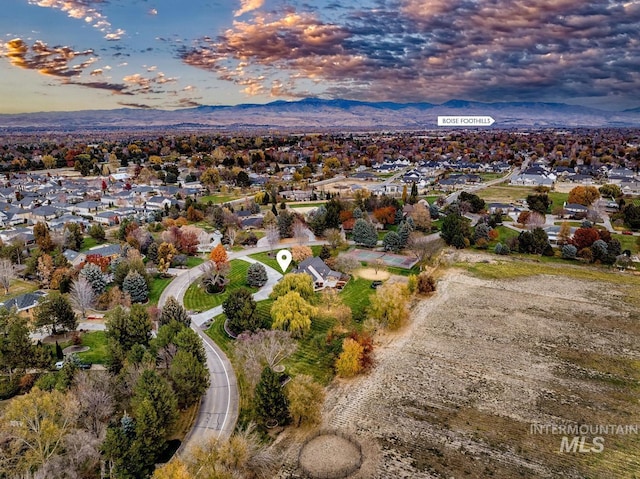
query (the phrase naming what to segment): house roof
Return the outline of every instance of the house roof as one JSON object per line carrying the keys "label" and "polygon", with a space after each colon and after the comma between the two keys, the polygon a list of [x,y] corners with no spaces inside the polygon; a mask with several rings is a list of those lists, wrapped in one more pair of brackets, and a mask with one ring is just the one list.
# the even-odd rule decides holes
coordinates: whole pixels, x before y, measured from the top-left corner
{"label": "house roof", "polygon": [[121,252],[121,248],[119,244],[105,244],[107,245],[102,245],[92,248],[85,253],[90,254],[97,254],[103,256],[110,256],[122,253]]}
{"label": "house roof", "polygon": [[33,292],[27,293],[8,300],[0,304],[0,306],[4,307],[9,310],[15,307],[17,311],[21,311],[32,308],[37,305],[39,299],[46,295],[47,293],[43,291],[37,291]]}
{"label": "house roof", "polygon": [[316,281],[325,281],[331,277],[341,277],[341,273],[331,270],[320,257],[309,257],[299,263],[298,267],[295,272],[300,273],[304,272],[308,274]]}

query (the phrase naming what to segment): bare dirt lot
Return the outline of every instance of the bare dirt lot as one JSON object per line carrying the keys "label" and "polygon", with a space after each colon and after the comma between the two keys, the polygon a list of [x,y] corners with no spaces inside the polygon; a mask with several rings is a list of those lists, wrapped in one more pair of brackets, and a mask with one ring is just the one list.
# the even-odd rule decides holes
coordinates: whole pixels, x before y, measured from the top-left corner
{"label": "bare dirt lot", "polygon": [[[437,295],[419,302],[413,310],[412,323],[399,333],[380,337],[376,368],[368,375],[349,381],[336,381],[330,386],[325,407],[324,427],[350,432],[362,442],[367,473],[358,477],[393,478],[473,478],[556,477],[625,478],[640,477],[640,434],[586,434],[583,450],[591,451],[594,437],[603,436],[603,452],[560,452],[563,434],[532,433],[531,425],[640,425],[640,300],[640,279],[611,273],[571,273],[571,267],[532,265],[528,274],[526,265],[476,264],[471,271],[451,269],[440,279]],[[300,477],[293,464],[287,464],[281,477]],[[285,456],[294,459],[294,445]],[[548,267],[550,274],[539,274]]]}

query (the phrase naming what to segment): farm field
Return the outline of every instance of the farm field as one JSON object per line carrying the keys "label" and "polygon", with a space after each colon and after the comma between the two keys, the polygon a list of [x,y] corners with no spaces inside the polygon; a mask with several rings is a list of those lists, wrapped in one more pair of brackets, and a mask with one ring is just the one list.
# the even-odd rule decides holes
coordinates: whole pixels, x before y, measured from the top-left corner
{"label": "farm field", "polygon": [[[640,405],[637,400],[640,375],[640,278],[632,275],[550,264],[499,262],[487,255],[468,255],[481,262],[445,272],[439,281],[437,295],[420,301],[412,312],[412,323],[399,333],[377,337],[376,367],[370,374],[350,380],[333,381],[325,404],[324,427],[354,434],[362,443],[368,473],[354,477],[413,477],[511,478],[515,477],[616,478],[638,477],[640,470],[640,434],[603,434],[604,448],[601,453],[560,452],[562,434],[532,433],[532,424],[633,425],[640,416]],[[283,440],[281,447],[289,447],[289,458],[299,445]],[[593,434],[585,439],[591,447]],[[297,477],[294,472],[279,477]],[[292,471],[291,463],[283,470]]]}

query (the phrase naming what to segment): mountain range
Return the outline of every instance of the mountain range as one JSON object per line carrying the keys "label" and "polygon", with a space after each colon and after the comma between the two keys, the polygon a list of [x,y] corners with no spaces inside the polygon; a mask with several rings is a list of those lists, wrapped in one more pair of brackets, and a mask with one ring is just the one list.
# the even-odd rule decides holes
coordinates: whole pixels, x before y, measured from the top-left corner
{"label": "mountain range", "polygon": [[559,103],[527,102],[512,102],[484,103],[461,100],[452,100],[442,104],[418,103],[368,102],[336,99],[330,100],[309,98],[298,101],[276,101],[266,104],[245,104],[233,106],[205,106],[171,111],[165,110],[141,109],[90,110],[67,112],[46,112],[15,114],[0,114],[0,131],[55,131],[128,130],[176,128],[181,129],[216,129],[221,131],[250,129],[303,131],[331,129],[336,130],[375,130],[396,129],[416,130],[437,129],[437,116],[491,116],[496,122],[489,128],[539,128],[556,127],[563,128],[586,127],[596,128],[613,127],[640,127],[640,109],[616,112]]}

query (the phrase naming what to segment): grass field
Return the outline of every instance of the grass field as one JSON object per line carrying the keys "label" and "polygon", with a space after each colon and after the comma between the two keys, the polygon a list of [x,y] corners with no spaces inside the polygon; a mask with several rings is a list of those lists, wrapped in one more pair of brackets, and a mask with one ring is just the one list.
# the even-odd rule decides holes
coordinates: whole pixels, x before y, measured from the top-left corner
{"label": "grass field", "polygon": [[222,304],[231,292],[238,288],[245,287],[253,293],[258,289],[246,286],[246,276],[250,263],[240,260],[231,260],[231,272],[228,277],[229,281],[224,292],[215,294],[209,294],[201,287],[199,282],[192,283],[187,290],[184,297],[184,305],[189,310],[200,312],[214,308]]}
{"label": "grass field", "polygon": [[186,265],[188,268],[192,268],[200,265],[206,261],[201,257],[189,256],[187,259]]}
{"label": "grass field", "polygon": [[81,250],[79,251],[84,252],[85,252],[91,248],[96,246],[101,243],[99,243],[93,238],[89,236],[85,236],[83,240]]}
{"label": "grass field", "polygon": [[[0,296],[0,301],[4,301],[3,302],[16,297],[23,294],[35,291],[39,288],[37,285],[33,283],[18,279],[13,279],[10,283],[9,294],[4,295],[4,294]],[[4,293],[4,287],[0,290]]]}
{"label": "grass field", "polygon": [[[279,272],[282,272],[278,263],[275,256],[275,250],[272,254],[268,252],[250,254],[249,257],[261,262]],[[287,271],[291,272],[294,267],[290,266]]]}
{"label": "grass field", "polygon": [[225,194],[220,194],[214,195],[203,196],[197,199],[199,203],[208,204],[210,200],[214,204],[222,204],[240,198],[241,196]]}
{"label": "grass field", "polygon": [[287,203],[288,208],[299,208],[314,207],[318,207],[323,205],[327,202],[323,201],[319,201],[321,202],[298,203]]}
{"label": "grass field", "polygon": [[157,305],[160,297],[163,291],[173,279],[172,277],[166,278],[155,277],[151,282],[149,293],[149,305]]}
{"label": "grass field", "polygon": [[[478,191],[477,194],[488,203],[494,202],[505,203],[515,203],[520,200],[525,200],[528,195],[537,193],[534,187],[520,186],[512,186],[505,184],[500,184]],[[549,209],[549,213],[557,206],[561,206],[567,201],[568,193],[552,191],[547,194],[553,203]]]}
{"label": "grass field", "polygon": [[354,320],[361,321],[364,317],[366,307],[370,304],[369,298],[375,291],[371,286],[372,281],[361,278],[351,278],[341,292],[340,295],[345,305],[349,306],[352,310]]}
{"label": "grass field", "polygon": [[84,362],[89,364],[106,364],[108,360],[108,355],[107,340],[105,331],[96,331],[83,334],[81,339],[82,341],[81,345],[89,347],[91,350],[77,354],[78,358]]}
{"label": "grass field", "polygon": [[638,253],[640,250],[639,250],[637,241],[639,237],[628,235],[612,234],[612,238],[617,239],[620,243],[623,251],[628,249],[634,254]]}

